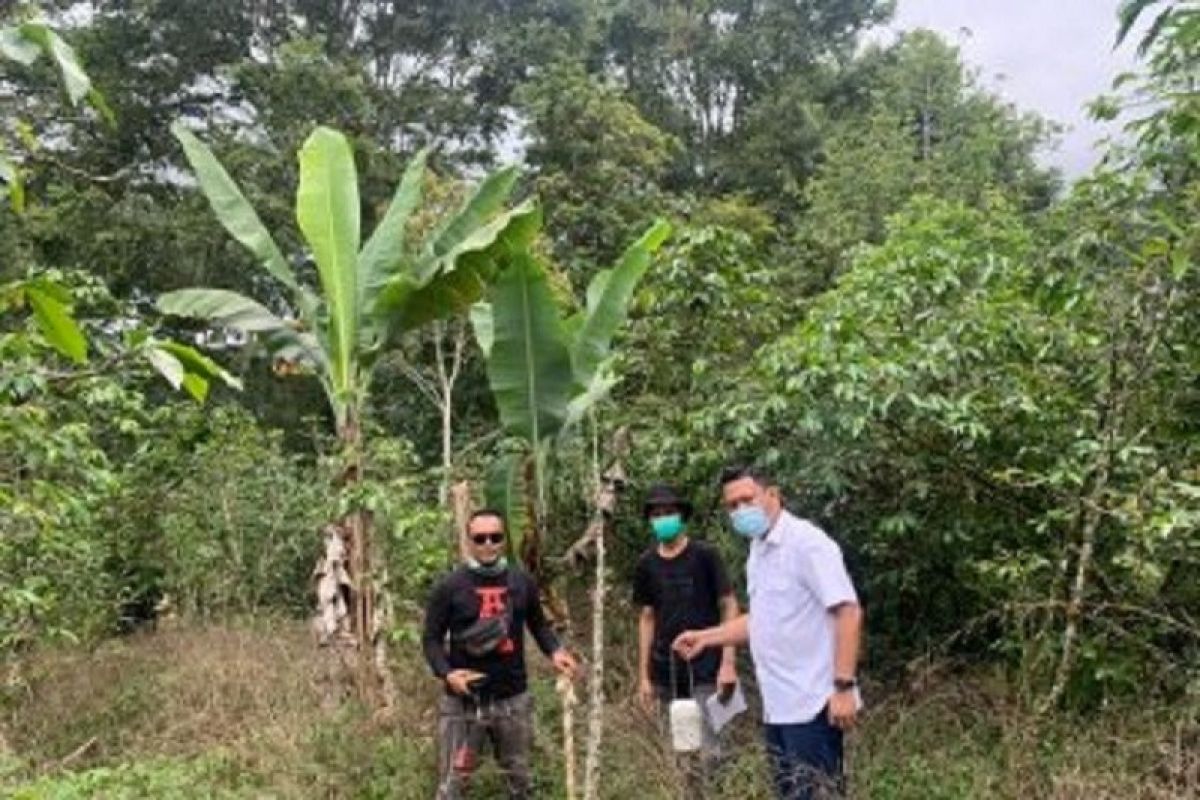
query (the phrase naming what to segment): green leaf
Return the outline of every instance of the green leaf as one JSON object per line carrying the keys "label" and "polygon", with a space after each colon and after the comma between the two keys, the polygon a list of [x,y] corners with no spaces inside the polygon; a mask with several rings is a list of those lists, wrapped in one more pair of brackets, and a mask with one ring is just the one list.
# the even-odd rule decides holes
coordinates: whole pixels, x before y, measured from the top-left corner
{"label": "green leaf", "polygon": [[494,339],[493,316],[491,305],[485,302],[479,302],[470,307],[469,316],[476,339],[485,357],[489,359]]}
{"label": "green leaf", "polygon": [[437,268],[446,271],[453,268],[460,258],[466,255],[496,249],[502,252],[509,252],[527,249],[541,229],[542,217],[540,208],[531,200],[527,200],[512,210],[496,215],[459,239],[455,245],[439,257],[433,258],[427,257],[420,262],[417,268],[417,275],[423,281],[429,278]]}
{"label": "green leaf", "polygon": [[174,356],[182,365],[187,376],[194,376],[204,379],[206,384],[211,379],[218,379],[227,386],[240,391],[243,387],[242,382],[209,357],[191,346],[172,341],[161,341],[156,343],[157,348]]}
{"label": "green leaf", "polygon": [[391,284],[381,293],[376,309],[391,337],[413,331],[435,320],[447,318],[466,311],[484,296],[489,282],[496,271],[495,263],[490,257],[480,254],[472,254],[461,259],[452,269],[437,273],[421,286],[408,276]]}
{"label": "green leaf", "polygon": [[568,342],[574,342],[583,326],[587,316],[587,309],[585,308],[574,313],[566,317],[563,322],[564,331]]}
{"label": "green leaf", "polygon": [[328,314],[331,378],[335,391],[340,394],[351,391],[358,359],[360,306],[357,277],[357,257],[360,241],[360,213],[356,171],[350,144],[340,132],[321,126],[308,137],[299,154],[300,180],[296,203],[297,220],[316,262]]}
{"label": "green leaf", "polygon": [[49,343],[62,354],[76,363],[84,363],[87,359],[87,341],[67,306],[42,287],[35,284],[30,284],[25,287],[26,296],[32,308],[39,327]]}
{"label": "green leaf", "polygon": [[407,222],[421,201],[428,149],[423,149],[411,161],[384,216],[358,255],[359,281],[364,291],[370,291],[384,283],[388,275],[396,272],[404,262]]}
{"label": "green leaf", "polygon": [[563,429],[564,433],[572,430],[581,423],[589,411],[610,394],[611,391],[621,380],[607,368],[609,362],[605,362],[596,372],[586,390],[573,397],[568,406],[568,414]]}
{"label": "green leaf", "polygon": [[7,27],[0,30],[0,56],[25,66],[29,66],[41,55],[42,51],[38,44],[26,37],[18,27]]}
{"label": "green leaf", "polygon": [[299,292],[297,281],[278,247],[253,208],[209,148],[179,121],[171,126],[172,133],[181,144],[204,193],[220,222],[231,235],[251,252],[275,278],[292,290]]}
{"label": "green leaf", "polygon": [[[1119,46],[1125,39],[1134,25],[1146,9],[1156,4],[1161,0],[1123,0],[1118,8],[1118,30],[1116,38],[1116,45]],[[1143,42],[1144,47],[1147,42]]]}
{"label": "green leaf", "polygon": [[183,384],[183,389],[199,403],[204,403],[208,395],[210,384],[209,380],[195,373],[188,373],[184,375]]}
{"label": "green leaf", "polygon": [[505,431],[534,445],[561,429],[567,417],[567,407],[575,389],[570,355],[558,311],[542,267],[528,252],[513,255],[490,292],[494,336],[487,367],[489,379]]}
{"label": "green leaf", "polygon": [[586,303],[585,310],[580,320],[581,326],[587,315],[594,311],[603,299],[604,292],[612,275],[612,269],[599,271],[589,284],[586,294]]}
{"label": "green leaf", "polygon": [[230,290],[194,288],[166,293],[158,298],[157,306],[161,313],[182,317],[208,320],[218,325],[239,330],[252,335],[258,335],[270,353],[293,360],[303,360],[315,369],[327,371],[327,361],[315,336],[298,330],[289,322],[275,315],[255,300]]}
{"label": "green leaf", "polygon": [[71,306],[73,298],[71,291],[66,287],[52,280],[45,278],[34,278],[36,279],[22,282],[21,285],[26,288],[30,287],[34,288],[53,299],[66,306]]}
{"label": "green leaf", "polygon": [[92,84],[79,62],[72,48],[53,30],[43,23],[32,22],[22,24],[19,29],[21,35],[27,40],[35,43],[54,63],[61,76],[64,87],[72,104],[76,105],[92,92]]}
{"label": "green leaf", "polygon": [[520,553],[530,522],[527,510],[530,501],[527,495],[531,489],[525,479],[526,462],[531,456],[526,452],[506,454],[494,461],[487,474],[484,493],[487,506],[501,512],[505,517],[508,542],[507,546],[510,557],[515,557]]}
{"label": "green leaf", "polygon": [[607,358],[613,337],[626,318],[629,304],[638,283],[649,267],[653,255],[670,234],[672,226],[660,219],[626,250],[616,268],[597,274],[588,290],[588,312],[582,326],[572,341],[572,361],[577,379],[581,385],[589,385],[600,364]]}
{"label": "green leaf", "polygon": [[203,403],[208,396],[211,379],[219,379],[232,388],[242,390],[242,383],[209,358],[193,348],[173,341],[151,341],[142,352],[146,359],[175,390],[183,389],[198,402]]}
{"label": "green leaf", "polygon": [[1192,267],[1192,263],[1186,252],[1175,252],[1170,259],[1172,278],[1177,281],[1182,281]]}
{"label": "green leaf", "polygon": [[144,350],[144,356],[154,369],[176,390],[181,388],[185,374],[185,370],[182,363],[173,355],[158,347],[149,347]]}
{"label": "green leaf", "polygon": [[251,298],[236,292],[221,289],[189,288],[166,293],[158,298],[157,307],[164,314],[189,318],[209,320],[223,326],[237,329],[249,333],[267,332],[287,327],[288,323]]}
{"label": "green leaf", "polygon": [[1175,16],[1172,9],[1168,9],[1161,12],[1155,19],[1139,43],[1138,50],[1139,57],[1145,57],[1148,52],[1159,38],[1167,25]]}
{"label": "green leaf", "polygon": [[116,116],[103,94],[95,88],[92,88],[87,95],[88,102],[102,117],[110,127],[115,127],[116,123]]}
{"label": "green leaf", "polygon": [[433,256],[444,256],[456,247],[488,220],[500,211],[511,193],[519,176],[519,171],[514,165],[492,173],[480,185],[456,216],[450,219],[431,240],[430,251]]}
{"label": "green leaf", "polygon": [[414,330],[431,321],[466,312],[484,296],[488,284],[497,270],[498,261],[504,254],[524,249],[540,227],[541,221],[540,209],[528,202],[510,211],[500,215],[460,242],[453,251],[435,262],[437,269],[422,275],[402,274],[393,279],[380,293],[374,310],[375,316],[386,320],[388,330],[394,335]]}
{"label": "green leaf", "polygon": [[24,209],[24,187],[20,172],[16,165],[6,157],[4,153],[0,151],[0,180],[7,184],[11,206],[15,212],[22,213]]}

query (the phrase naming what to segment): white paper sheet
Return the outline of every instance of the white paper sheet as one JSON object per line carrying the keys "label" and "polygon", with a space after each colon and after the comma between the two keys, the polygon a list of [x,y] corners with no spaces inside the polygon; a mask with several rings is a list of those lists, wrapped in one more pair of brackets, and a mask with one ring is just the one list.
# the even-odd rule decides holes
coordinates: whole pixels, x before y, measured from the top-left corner
{"label": "white paper sheet", "polygon": [[741,682],[738,682],[728,701],[722,703],[717,692],[708,698],[705,705],[709,720],[714,732],[719,732],[733,719],[748,708]]}

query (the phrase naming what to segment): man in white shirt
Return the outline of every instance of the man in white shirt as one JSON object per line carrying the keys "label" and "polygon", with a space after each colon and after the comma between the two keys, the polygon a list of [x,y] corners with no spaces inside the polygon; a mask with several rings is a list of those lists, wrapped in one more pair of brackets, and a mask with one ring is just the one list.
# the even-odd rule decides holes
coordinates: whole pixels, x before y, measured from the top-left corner
{"label": "man in white shirt", "polygon": [[723,502],[735,531],[752,541],[747,564],[749,613],[716,627],[683,633],[675,640],[675,650],[688,659],[707,648],[749,643],[763,700],[765,736],[779,800],[810,800],[842,795],[843,732],[853,727],[861,702],[857,689],[856,668],[861,636],[862,612],[838,545],[820,529],[784,510],[778,486],[762,472],[749,466],[727,469],[721,479]]}

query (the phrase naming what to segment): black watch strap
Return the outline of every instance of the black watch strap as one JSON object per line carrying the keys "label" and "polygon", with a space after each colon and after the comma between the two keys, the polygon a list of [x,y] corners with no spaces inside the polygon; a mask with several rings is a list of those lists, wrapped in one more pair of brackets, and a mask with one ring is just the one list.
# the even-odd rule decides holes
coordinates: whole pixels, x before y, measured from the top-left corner
{"label": "black watch strap", "polygon": [[857,678],[834,678],[834,687],[836,691],[841,692],[850,691],[857,687],[858,683]]}

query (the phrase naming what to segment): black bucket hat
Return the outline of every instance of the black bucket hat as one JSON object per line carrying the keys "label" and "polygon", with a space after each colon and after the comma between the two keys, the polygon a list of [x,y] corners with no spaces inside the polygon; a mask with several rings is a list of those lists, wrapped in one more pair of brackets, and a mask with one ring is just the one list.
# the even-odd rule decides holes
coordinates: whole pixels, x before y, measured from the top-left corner
{"label": "black bucket hat", "polygon": [[692,503],[678,494],[673,487],[665,484],[658,484],[651,487],[648,491],[642,509],[643,518],[649,518],[651,510],[655,508],[670,507],[678,509],[682,517],[686,521],[691,518],[693,511]]}

